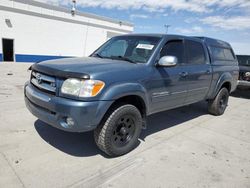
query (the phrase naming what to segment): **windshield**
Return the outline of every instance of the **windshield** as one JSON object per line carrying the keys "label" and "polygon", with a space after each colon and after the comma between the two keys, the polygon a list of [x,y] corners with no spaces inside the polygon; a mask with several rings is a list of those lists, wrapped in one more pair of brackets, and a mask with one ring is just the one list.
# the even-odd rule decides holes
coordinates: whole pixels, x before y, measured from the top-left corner
{"label": "windshield", "polygon": [[91,55],[101,58],[117,59],[127,61],[134,63],[145,63],[148,61],[157,45],[161,38],[159,37],[137,36],[118,36],[120,37],[115,37],[110,40],[107,42]]}

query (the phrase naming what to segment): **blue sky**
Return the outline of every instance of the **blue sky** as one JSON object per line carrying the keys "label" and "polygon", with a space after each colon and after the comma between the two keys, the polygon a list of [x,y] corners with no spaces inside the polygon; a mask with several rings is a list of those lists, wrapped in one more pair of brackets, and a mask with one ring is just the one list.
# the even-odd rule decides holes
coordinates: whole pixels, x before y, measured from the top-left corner
{"label": "blue sky", "polygon": [[[169,34],[177,34],[207,36],[224,40],[230,42],[237,54],[250,54],[250,0],[93,0],[95,1],[87,0],[77,0],[77,10],[80,11],[92,13],[120,20],[128,21],[134,24],[134,33],[166,33],[165,24],[172,25],[169,29]],[[49,3],[67,7],[71,6],[71,0],[39,0]]]}

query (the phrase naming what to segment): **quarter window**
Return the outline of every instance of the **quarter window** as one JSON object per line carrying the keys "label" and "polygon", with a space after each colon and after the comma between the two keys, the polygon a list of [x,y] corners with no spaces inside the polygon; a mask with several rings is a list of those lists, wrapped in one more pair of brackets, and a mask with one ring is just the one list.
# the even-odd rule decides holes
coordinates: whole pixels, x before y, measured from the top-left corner
{"label": "quarter window", "polygon": [[219,60],[235,60],[235,57],[231,49],[226,48],[216,47],[213,46],[211,47],[212,55],[214,58],[214,59]]}
{"label": "quarter window", "polygon": [[204,64],[206,61],[205,52],[204,54],[204,49],[201,43],[193,41],[191,41],[187,40],[186,42],[187,52],[188,60],[188,64]]}

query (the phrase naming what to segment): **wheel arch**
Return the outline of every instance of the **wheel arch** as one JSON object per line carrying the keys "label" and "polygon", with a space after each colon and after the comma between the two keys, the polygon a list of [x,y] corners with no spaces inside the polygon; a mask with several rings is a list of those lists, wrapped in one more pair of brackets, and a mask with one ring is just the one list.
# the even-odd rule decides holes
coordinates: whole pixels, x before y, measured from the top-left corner
{"label": "wheel arch", "polygon": [[119,105],[124,104],[129,104],[133,105],[138,108],[141,114],[143,119],[143,124],[145,128],[146,124],[146,117],[148,113],[149,108],[148,110],[149,105],[148,100],[146,89],[141,85],[138,83],[121,83],[123,84],[118,84],[113,86],[106,91],[102,96],[100,100],[103,100],[112,101],[111,105],[108,108],[105,112],[101,119],[103,120],[105,118],[106,114],[110,112],[110,110]]}
{"label": "wheel arch", "polygon": [[113,101],[113,103],[117,103],[117,101],[125,100],[134,102],[135,99],[140,102],[144,106],[145,110],[146,115],[147,114],[148,108],[148,98],[146,89],[140,84],[138,83],[120,83],[122,84],[118,84],[114,85],[107,89],[107,91],[100,97],[100,101],[101,100]]}
{"label": "wheel arch", "polygon": [[110,108],[115,107],[113,106],[117,106],[121,104],[129,104],[133,105],[138,108],[138,109],[141,113],[142,117],[145,117],[147,113],[147,109],[146,104],[142,97],[138,95],[127,95],[122,97],[121,97],[115,100],[111,106]]}
{"label": "wheel arch", "polygon": [[232,82],[233,78],[231,74],[227,72],[227,73],[222,74],[218,80],[213,93],[210,99],[211,99],[215,98],[218,93],[219,92],[221,88],[226,87],[224,88],[228,89],[229,93],[231,93],[232,87]]}
{"label": "wheel arch", "polygon": [[225,88],[229,91],[227,92],[230,92],[232,87],[231,82],[227,81],[223,83],[220,89]]}
{"label": "wheel arch", "polygon": [[146,128],[146,123],[147,111],[147,107],[145,102],[141,96],[137,95],[124,95],[117,99],[113,101],[113,102],[104,114],[101,121],[105,121],[105,117],[107,117],[107,114],[111,112],[114,109],[122,105],[129,104],[134,106],[140,111],[142,118],[143,122],[143,127]]}

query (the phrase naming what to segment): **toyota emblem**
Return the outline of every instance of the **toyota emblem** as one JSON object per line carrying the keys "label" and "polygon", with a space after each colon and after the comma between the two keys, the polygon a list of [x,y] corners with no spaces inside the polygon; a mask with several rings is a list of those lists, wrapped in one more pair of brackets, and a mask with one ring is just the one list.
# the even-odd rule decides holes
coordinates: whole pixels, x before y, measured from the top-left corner
{"label": "toyota emblem", "polygon": [[42,79],[40,74],[37,74],[36,77],[38,84],[41,84],[42,83]]}

